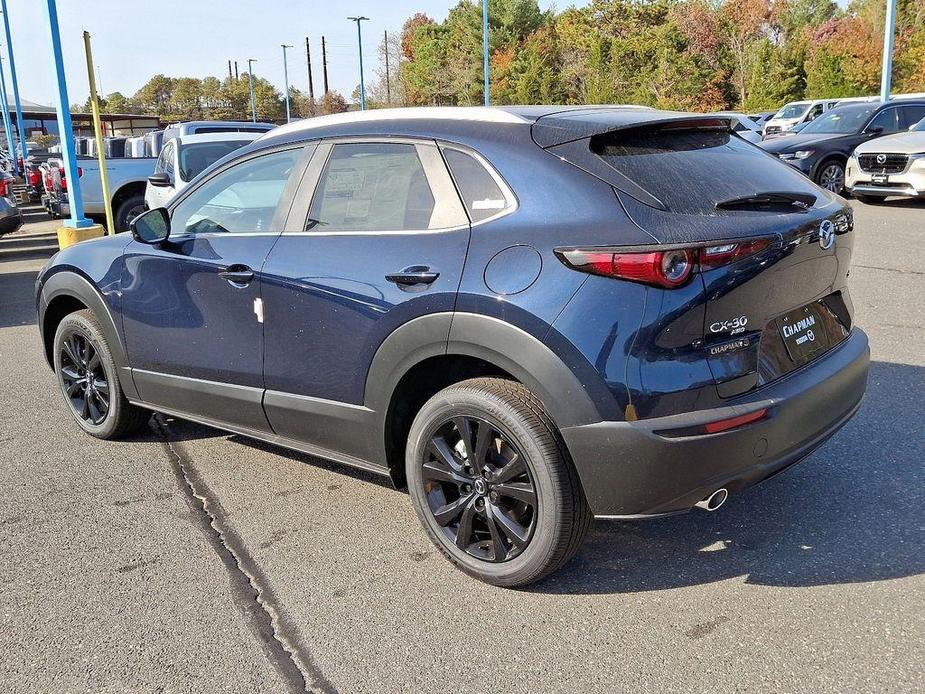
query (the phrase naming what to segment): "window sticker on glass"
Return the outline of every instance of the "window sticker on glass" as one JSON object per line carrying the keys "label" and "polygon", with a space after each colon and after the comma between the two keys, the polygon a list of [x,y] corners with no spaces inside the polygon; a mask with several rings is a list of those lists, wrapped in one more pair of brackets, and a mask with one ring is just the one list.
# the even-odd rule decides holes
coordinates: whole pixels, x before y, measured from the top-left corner
{"label": "window sticker on glass", "polygon": [[506,202],[504,199],[483,199],[481,200],[473,200],[471,203],[471,210],[499,210],[504,209]]}
{"label": "window sticker on glass", "polygon": [[364,171],[347,169],[345,170],[333,170],[328,173],[326,185],[326,191],[328,195],[340,197],[352,197],[353,193],[359,192],[364,188],[366,176]]}

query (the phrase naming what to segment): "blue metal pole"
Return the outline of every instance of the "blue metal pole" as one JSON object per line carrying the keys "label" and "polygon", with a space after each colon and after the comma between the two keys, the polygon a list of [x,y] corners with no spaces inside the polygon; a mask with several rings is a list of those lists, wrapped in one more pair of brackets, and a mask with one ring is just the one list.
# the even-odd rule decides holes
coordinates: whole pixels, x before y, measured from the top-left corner
{"label": "blue metal pole", "polygon": [[484,104],[487,108],[490,104],[489,54],[489,23],[488,0],[483,0],[483,68],[484,90]]}
{"label": "blue metal pole", "polygon": [[887,3],[884,36],[884,41],[882,63],[881,88],[881,101],[889,101],[891,92],[891,80],[895,26],[896,0],[886,0]]}
{"label": "blue metal pole", "polygon": [[70,215],[70,219],[65,221],[63,225],[78,228],[92,227],[94,222],[84,217],[83,202],[81,197],[73,133],[60,39],[60,34],[55,0],[46,0],[46,16],[50,32],[57,86],[57,101],[56,106],[58,127],[61,145],[61,153],[65,164]]}
{"label": "blue metal pole", "polygon": [[19,134],[19,139],[21,152],[24,165],[28,157],[28,149],[24,123],[18,86],[18,82],[11,36],[6,0],[0,0],[2,3],[2,9],[10,68],[12,79],[12,86],[17,116],[17,122]]}
{"label": "blue metal pole", "polygon": [[6,90],[5,77],[5,73],[2,66],[2,59],[0,59],[0,98],[3,102],[2,118],[11,160],[11,167],[14,175],[18,174],[18,167],[16,159],[16,150],[12,134],[12,122],[10,116],[8,98]]}

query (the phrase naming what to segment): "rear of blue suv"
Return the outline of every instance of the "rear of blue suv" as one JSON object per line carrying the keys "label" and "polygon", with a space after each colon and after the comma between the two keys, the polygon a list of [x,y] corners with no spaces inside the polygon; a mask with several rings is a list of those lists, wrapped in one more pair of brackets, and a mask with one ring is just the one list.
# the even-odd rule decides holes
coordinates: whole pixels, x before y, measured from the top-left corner
{"label": "rear of blue suv", "polygon": [[592,517],[637,518],[721,506],[726,497],[795,463],[834,433],[857,409],[866,385],[868,350],[865,334],[853,325],[847,278],[854,231],[850,209],[788,167],[732,133],[729,120],[632,108],[529,107],[514,109],[413,109],[315,119],[276,130],[207,171],[165,210],[152,210],[134,223],[132,240],[80,245],[59,255],[38,279],[39,326],[70,411],[84,430],[103,439],[126,433],[147,409],[168,412],[389,475],[407,488],[423,526],[437,547],[461,570],[496,585],[524,585],[555,571],[577,551]]}

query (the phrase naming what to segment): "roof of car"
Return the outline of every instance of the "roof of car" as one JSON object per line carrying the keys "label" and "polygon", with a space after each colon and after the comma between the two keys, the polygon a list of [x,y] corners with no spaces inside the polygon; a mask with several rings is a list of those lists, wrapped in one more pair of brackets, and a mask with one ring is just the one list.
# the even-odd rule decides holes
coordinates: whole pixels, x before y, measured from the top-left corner
{"label": "roof of car", "polygon": [[[404,124],[394,135],[427,131],[438,123],[459,123],[477,127],[484,132],[503,132],[503,126],[525,126],[531,128],[533,138],[540,146],[545,147],[602,133],[650,123],[718,117],[658,110],[638,105],[596,105],[578,106],[544,105],[539,106],[471,107],[419,107],[369,110],[322,116],[293,122],[275,129],[259,138],[261,143],[266,144],[297,139],[301,136],[322,137],[337,134],[341,127],[355,135],[366,124],[370,125],[369,132],[383,133],[383,127],[393,123]],[[499,127],[486,130],[481,124],[492,124]]]}
{"label": "roof of car", "polygon": [[259,132],[221,132],[185,135],[176,138],[181,145],[212,142],[241,141],[247,142],[252,141],[264,133]]}

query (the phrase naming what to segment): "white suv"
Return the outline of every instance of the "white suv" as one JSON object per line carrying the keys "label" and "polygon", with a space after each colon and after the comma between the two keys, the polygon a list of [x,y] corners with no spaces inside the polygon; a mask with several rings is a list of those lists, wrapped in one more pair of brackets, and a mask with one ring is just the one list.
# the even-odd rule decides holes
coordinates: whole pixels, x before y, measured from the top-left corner
{"label": "white suv", "polygon": [[820,115],[838,104],[838,100],[811,100],[790,102],[783,107],[769,120],[765,124],[762,135],[766,138],[787,133],[814,120]]}
{"label": "white suv", "polygon": [[891,196],[912,197],[925,197],[925,118],[914,125],[907,131],[876,139],[860,144],[849,159],[846,169],[846,186],[854,197],[865,202],[877,202]]}

